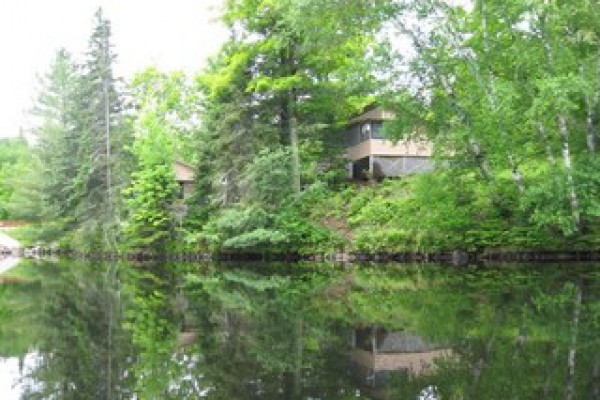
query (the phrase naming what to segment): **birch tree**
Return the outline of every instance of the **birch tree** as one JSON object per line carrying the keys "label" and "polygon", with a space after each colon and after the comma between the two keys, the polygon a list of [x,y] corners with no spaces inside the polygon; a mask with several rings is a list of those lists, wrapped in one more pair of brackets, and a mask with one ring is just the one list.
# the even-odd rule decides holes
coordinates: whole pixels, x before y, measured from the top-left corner
{"label": "birch tree", "polygon": [[[444,0],[433,0],[425,2],[405,2],[394,20],[400,34],[411,39],[416,56],[403,60],[398,56],[392,60],[412,77],[391,92],[398,105],[398,114],[405,113],[392,137],[397,138],[416,126],[422,126],[447,161],[444,165],[466,174],[474,167],[479,170],[484,181],[491,187],[496,199],[503,198],[507,213],[539,228],[559,231],[566,236],[585,233],[591,221],[598,217],[598,174],[592,171],[597,165],[595,154],[598,119],[598,32],[597,6],[586,0],[565,3],[550,1],[530,2],[522,0],[503,1],[479,0],[465,7]],[[507,185],[506,176],[512,176],[513,187]]]}

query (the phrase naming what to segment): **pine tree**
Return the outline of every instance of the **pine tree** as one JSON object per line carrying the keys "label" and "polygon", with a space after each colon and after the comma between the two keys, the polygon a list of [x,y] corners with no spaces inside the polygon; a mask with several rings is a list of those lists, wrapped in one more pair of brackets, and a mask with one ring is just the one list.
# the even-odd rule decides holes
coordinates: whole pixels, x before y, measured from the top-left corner
{"label": "pine tree", "polygon": [[81,67],[81,75],[77,96],[79,100],[76,121],[76,128],[79,134],[77,155],[79,166],[76,182],[80,194],[76,217],[82,230],[99,239],[98,235],[101,235],[104,245],[110,248],[115,248],[119,214],[116,188],[123,186],[115,173],[117,162],[123,149],[123,141],[121,123],[122,102],[117,89],[117,81],[113,74],[113,66],[116,56],[112,49],[110,23],[104,16],[101,8],[95,14],[95,25],[89,41],[85,62]]}
{"label": "pine tree", "polygon": [[79,138],[75,128],[74,119],[76,108],[76,94],[78,78],[76,70],[70,54],[62,48],[57,53],[48,73],[42,80],[42,88],[35,107],[32,112],[39,120],[39,125],[34,131],[36,138],[36,152],[42,168],[39,172],[41,185],[40,192],[43,202],[43,217],[48,219],[59,220],[72,223],[72,210],[77,206],[77,197],[73,177],[77,175],[79,166],[76,155],[79,151]]}

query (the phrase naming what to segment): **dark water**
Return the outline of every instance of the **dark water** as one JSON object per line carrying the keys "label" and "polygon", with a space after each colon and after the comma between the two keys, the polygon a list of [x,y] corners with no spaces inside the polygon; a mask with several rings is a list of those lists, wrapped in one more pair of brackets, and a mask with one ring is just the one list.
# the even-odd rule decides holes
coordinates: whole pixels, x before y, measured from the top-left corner
{"label": "dark water", "polygon": [[[29,261],[8,272],[25,278],[0,287],[0,398],[49,399],[348,399],[353,398],[435,399],[600,399],[600,265],[532,265],[458,268],[427,265],[354,266],[273,264],[269,265],[140,265]],[[18,385],[11,389],[9,384],[18,378]]]}

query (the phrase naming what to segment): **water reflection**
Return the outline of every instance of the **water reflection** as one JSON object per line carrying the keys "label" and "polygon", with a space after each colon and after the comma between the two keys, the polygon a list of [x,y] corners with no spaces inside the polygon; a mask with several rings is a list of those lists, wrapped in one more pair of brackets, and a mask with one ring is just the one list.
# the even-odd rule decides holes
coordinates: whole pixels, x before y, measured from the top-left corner
{"label": "water reflection", "polygon": [[28,285],[0,285],[0,357],[22,357],[37,353],[35,364],[23,369],[22,399],[198,399],[311,399],[398,398],[415,399],[600,398],[600,326],[599,276],[597,266],[514,266],[458,269],[429,265],[355,266],[347,269],[329,265],[141,265],[70,262],[30,262],[14,269],[28,271]]}
{"label": "water reflection", "polygon": [[[427,342],[420,336],[402,331],[389,332],[384,327],[374,326],[357,328],[351,334],[351,350],[349,354],[350,366],[354,377],[362,390],[372,397],[383,398],[387,397],[387,387],[390,380],[394,375],[403,374],[413,377],[433,374],[437,363],[452,356],[452,352],[449,346]],[[435,398],[433,392],[430,397]]]}

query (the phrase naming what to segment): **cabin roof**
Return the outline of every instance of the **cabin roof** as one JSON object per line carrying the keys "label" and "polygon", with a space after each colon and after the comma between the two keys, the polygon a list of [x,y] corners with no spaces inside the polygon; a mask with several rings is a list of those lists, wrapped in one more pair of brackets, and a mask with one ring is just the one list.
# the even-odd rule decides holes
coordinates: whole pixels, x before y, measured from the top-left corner
{"label": "cabin roof", "polygon": [[179,182],[194,182],[194,172],[195,172],[193,167],[181,161],[177,160],[174,163],[174,167],[176,179]]}
{"label": "cabin roof", "polygon": [[394,119],[395,116],[393,112],[384,109],[380,107],[376,107],[372,108],[368,108],[365,112],[350,120],[350,124],[353,124],[370,121],[385,121]]}
{"label": "cabin roof", "polygon": [[419,352],[435,350],[441,347],[440,346],[432,343],[425,342],[422,337],[404,332],[389,332],[382,334],[378,342],[378,351],[391,353],[406,352]]}

